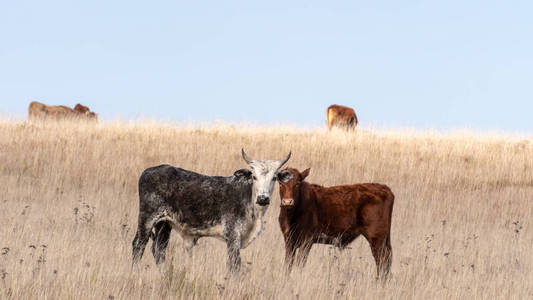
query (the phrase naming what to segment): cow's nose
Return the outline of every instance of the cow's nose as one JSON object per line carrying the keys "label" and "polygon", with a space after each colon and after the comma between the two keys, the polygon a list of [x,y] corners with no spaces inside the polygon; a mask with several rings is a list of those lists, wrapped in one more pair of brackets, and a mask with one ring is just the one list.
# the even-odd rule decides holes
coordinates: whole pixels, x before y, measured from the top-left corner
{"label": "cow's nose", "polygon": [[257,199],[256,203],[261,206],[264,206],[269,204],[270,202],[270,198],[266,196],[261,195],[257,197]]}
{"label": "cow's nose", "polygon": [[282,198],[281,201],[281,207],[293,207],[294,205],[294,199],[292,198]]}

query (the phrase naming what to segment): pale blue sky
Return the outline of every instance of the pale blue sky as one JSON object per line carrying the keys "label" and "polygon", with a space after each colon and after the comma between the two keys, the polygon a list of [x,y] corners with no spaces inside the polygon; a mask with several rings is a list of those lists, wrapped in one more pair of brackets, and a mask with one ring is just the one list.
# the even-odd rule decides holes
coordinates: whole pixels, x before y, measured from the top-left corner
{"label": "pale blue sky", "polygon": [[28,102],[36,100],[49,104],[73,105],[78,102],[88,105],[104,119],[145,117],[179,122],[224,120],[229,122],[280,123],[313,126],[324,124],[326,106],[334,103],[348,105],[355,109],[363,127],[374,126],[450,129],[461,128],[508,131],[533,132],[533,1],[290,1],[211,1],[95,1],[3,1],[0,5],[0,114],[25,117]]}

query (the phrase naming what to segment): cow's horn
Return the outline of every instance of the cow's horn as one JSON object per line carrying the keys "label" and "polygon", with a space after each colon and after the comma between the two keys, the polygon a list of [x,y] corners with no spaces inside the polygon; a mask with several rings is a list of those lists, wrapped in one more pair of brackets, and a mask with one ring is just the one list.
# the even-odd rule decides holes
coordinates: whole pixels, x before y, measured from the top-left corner
{"label": "cow's horn", "polygon": [[241,148],[242,154],[242,156],[244,160],[247,164],[250,164],[251,163],[251,159],[247,156],[243,148]]}
{"label": "cow's horn", "polygon": [[284,165],[290,158],[292,153],[292,152],[291,150],[285,159],[284,159],[280,165],[280,167]]}

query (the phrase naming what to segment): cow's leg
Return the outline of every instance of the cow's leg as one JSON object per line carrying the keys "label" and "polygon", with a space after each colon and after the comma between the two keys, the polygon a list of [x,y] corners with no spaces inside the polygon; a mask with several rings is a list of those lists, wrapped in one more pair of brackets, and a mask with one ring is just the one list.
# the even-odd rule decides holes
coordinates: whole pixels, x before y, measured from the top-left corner
{"label": "cow's leg", "polygon": [[146,221],[152,218],[140,214],[138,224],[138,228],[136,234],[132,243],[132,248],[133,264],[136,264],[142,257],[147,243],[149,239],[153,223]]}
{"label": "cow's leg", "polygon": [[240,241],[229,241],[227,242],[228,260],[227,265],[229,270],[233,273],[238,273],[240,270],[241,263],[240,252]]}
{"label": "cow's leg", "polygon": [[298,260],[298,265],[303,268],[305,265],[307,261],[309,255],[310,249],[311,251],[312,243],[310,242],[306,242],[302,244],[298,251],[298,257],[297,262]]}
{"label": "cow's leg", "polygon": [[227,248],[228,256],[227,266],[231,273],[238,273],[240,270],[241,262],[240,253],[241,243],[240,234],[234,230],[226,235],[225,239],[227,244]]}
{"label": "cow's leg", "polygon": [[285,265],[287,269],[287,273],[290,273],[292,269],[294,262],[297,248],[296,248],[295,244],[292,240],[288,239],[287,239],[285,243],[286,252],[285,259]]}
{"label": "cow's leg", "polygon": [[392,261],[392,249],[390,243],[390,234],[387,232],[381,232],[368,232],[365,236],[370,244],[371,250],[375,260],[377,268],[377,278],[386,279],[388,275]]}
{"label": "cow's leg", "polygon": [[168,244],[169,239],[171,232],[171,227],[169,223],[165,222],[160,222],[154,225],[154,230],[155,232],[152,245],[152,252],[155,259],[157,265],[162,265],[165,261],[166,251]]}
{"label": "cow's leg", "polygon": [[192,251],[195,245],[196,246],[198,239],[198,237],[190,236],[188,236],[183,238],[184,243],[184,247],[189,257],[192,257],[193,251]]}
{"label": "cow's leg", "polygon": [[390,269],[392,262],[392,249],[390,241],[390,233],[387,233],[386,237],[385,237],[384,241],[382,241],[379,249],[380,259],[380,264],[378,268],[378,271],[380,275],[383,279],[387,279]]}

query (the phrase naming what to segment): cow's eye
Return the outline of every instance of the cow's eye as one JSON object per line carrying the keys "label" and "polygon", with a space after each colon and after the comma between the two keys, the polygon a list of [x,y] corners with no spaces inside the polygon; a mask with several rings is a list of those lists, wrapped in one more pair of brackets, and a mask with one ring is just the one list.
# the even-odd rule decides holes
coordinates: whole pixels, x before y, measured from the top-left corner
{"label": "cow's eye", "polygon": [[253,180],[257,180],[256,176],[254,174],[253,179]]}

